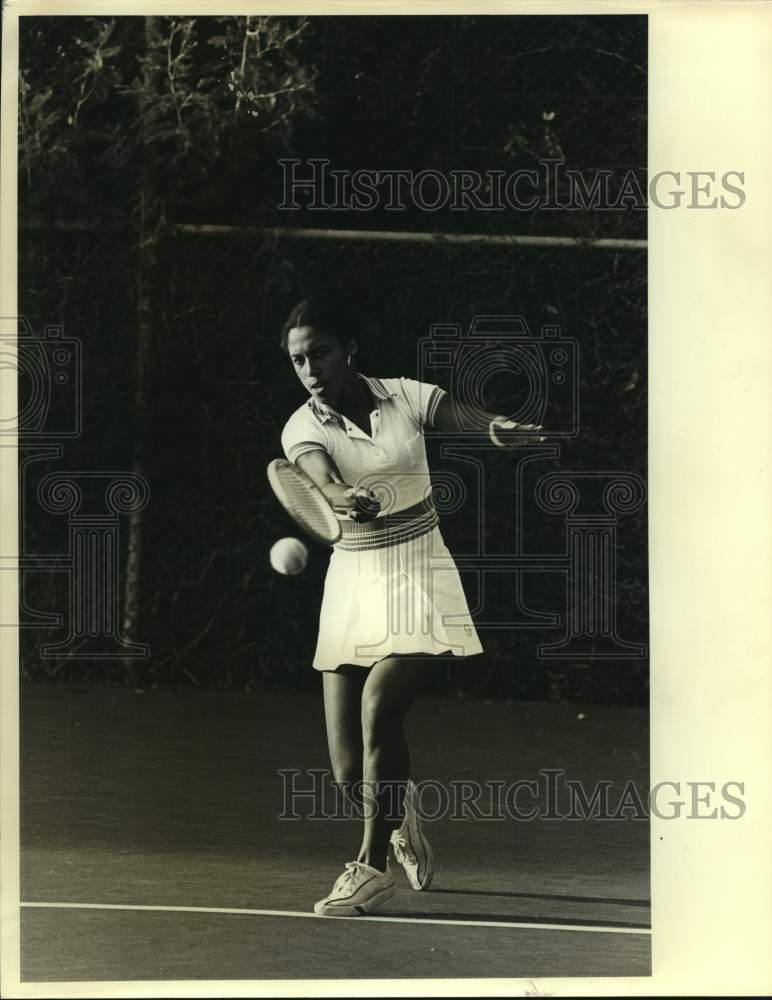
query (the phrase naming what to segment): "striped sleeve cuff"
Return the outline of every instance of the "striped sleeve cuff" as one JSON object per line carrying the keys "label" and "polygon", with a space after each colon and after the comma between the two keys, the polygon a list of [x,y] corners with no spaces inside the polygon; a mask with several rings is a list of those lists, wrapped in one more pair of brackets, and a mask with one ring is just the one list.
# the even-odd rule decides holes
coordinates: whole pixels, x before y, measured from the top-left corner
{"label": "striped sleeve cuff", "polygon": [[426,423],[433,426],[436,413],[439,405],[442,400],[447,394],[441,387],[435,386],[430,396],[426,411]]}
{"label": "striped sleeve cuff", "polygon": [[312,441],[304,441],[291,445],[287,452],[287,456],[290,462],[296,463],[299,457],[307,453],[314,451],[325,451],[324,446],[318,442]]}

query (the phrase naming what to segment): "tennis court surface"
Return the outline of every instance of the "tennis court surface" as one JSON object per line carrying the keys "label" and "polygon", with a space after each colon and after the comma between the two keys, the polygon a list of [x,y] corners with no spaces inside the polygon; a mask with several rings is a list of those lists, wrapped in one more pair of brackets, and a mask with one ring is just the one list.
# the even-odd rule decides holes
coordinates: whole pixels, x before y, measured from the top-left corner
{"label": "tennis court surface", "polygon": [[[349,820],[311,820],[311,799],[295,801],[299,820],[281,819],[285,781],[278,771],[297,769],[297,787],[310,787],[309,769],[328,766],[320,696],[194,691],[176,692],[33,684],[22,688],[22,981],[229,979],[640,976],[650,974],[649,823],[626,812],[627,819],[454,819],[446,815],[426,824],[438,865],[430,891],[415,893],[393,861],[401,891],[368,918],[315,918],[311,909],[358,850],[358,825]],[[648,725],[644,709],[532,703],[507,704],[428,698],[416,704],[408,723],[416,782],[499,782],[505,790],[518,780],[537,780],[540,770],[559,770],[590,792],[595,781],[609,781],[612,810],[631,781],[645,803],[648,784]],[[491,795],[477,802],[483,813],[492,809]],[[441,800],[426,793],[425,810]],[[558,813],[565,815],[565,797],[558,797]]]}

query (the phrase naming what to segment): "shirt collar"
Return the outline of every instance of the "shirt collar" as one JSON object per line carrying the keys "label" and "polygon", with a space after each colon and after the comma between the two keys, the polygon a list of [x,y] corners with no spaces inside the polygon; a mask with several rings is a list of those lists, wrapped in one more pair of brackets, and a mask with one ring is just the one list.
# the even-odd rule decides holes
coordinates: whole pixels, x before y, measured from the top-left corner
{"label": "shirt collar", "polygon": [[[328,406],[311,397],[308,402],[313,413],[322,423],[333,422],[343,426],[343,417],[333,408]],[[384,401],[397,395],[397,393],[389,391],[380,379],[368,377],[358,372],[360,378],[366,382],[373,396],[377,400]]]}
{"label": "shirt collar", "polygon": [[396,392],[390,391],[386,388],[382,380],[365,376],[360,373],[360,377],[367,383],[374,397],[375,398],[383,401],[396,396]]}

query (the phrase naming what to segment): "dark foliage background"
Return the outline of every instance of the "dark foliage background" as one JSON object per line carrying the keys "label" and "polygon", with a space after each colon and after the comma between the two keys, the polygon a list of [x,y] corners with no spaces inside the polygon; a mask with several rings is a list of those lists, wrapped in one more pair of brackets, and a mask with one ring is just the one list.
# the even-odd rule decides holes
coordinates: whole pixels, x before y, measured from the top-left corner
{"label": "dark foliage background", "polygon": [[[318,683],[310,663],[327,554],[317,548],[301,577],[281,578],[268,567],[268,551],[278,536],[297,533],[267,489],[263,468],[279,451],[279,430],[304,395],[277,345],[278,328],[297,297],[330,281],[358,290],[373,324],[361,355],[363,371],[382,376],[417,375],[417,342],[435,322],[469,323],[475,314],[523,314],[534,331],[548,321],[581,343],[582,434],[564,445],[552,469],[646,472],[646,260],[643,251],[513,248],[275,239],[265,225],[644,238],[646,214],[637,210],[497,212],[319,213],[276,211],[281,195],[280,157],[329,157],[334,168],[517,170],[555,156],[577,170],[635,171],[645,185],[646,39],[645,17],[154,18],[150,32],[145,18],[24,18],[21,45],[19,302],[35,332],[54,322],[83,342],[84,433],[66,444],[62,460],[35,463],[36,478],[48,471],[133,468],[138,432],[136,379],[144,378],[149,408],[143,466],[152,494],[142,523],[143,550],[137,638],[152,645],[151,659],[115,663],[41,658],[39,645],[61,637],[54,629],[29,628],[22,631],[23,671],[28,678],[310,689]],[[638,703],[647,701],[646,661],[541,661],[536,646],[560,638],[559,629],[481,632],[487,654],[468,664],[448,664],[442,689],[476,696]],[[640,513],[619,520],[618,613],[620,634],[630,642],[648,642],[646,518]],[[512,504],[511,457],[492,451],[488,461],[490,549],[506,551]],[[25,552],[66,551],[66,521],[41,511],[30,488],[25,491]],[[67,609],[67,579],[61,572],[30,573],[26,577],[25,603],[39,610]],[[564,520],[528,509],[527,550],[559,554],[564,548]],[[526,597],[534,607],[564,612],[565,586],[559,574],[535,575]],[[475,526],[458,513],[442,523],[451,550],[469,552]],[[486,595],[485,617],[506,619],[513,597],[504,582]],[[177,223],[255,227],[248,233],[190,234],[175,229]],[[137,338],[139,296],[152,301],[152,337]],[[150,234],[154,265],[143,281],[142,246]]]}

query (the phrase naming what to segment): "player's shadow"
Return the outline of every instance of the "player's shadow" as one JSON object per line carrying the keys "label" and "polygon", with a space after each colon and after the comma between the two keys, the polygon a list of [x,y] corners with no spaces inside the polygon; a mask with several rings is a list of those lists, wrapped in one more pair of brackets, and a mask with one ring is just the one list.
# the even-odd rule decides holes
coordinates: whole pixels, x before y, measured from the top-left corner
{"label": "player's shadow", "polygon": [[649,900],[623,899],[604,897],[578,896],[513,892],[503,892],[488,890],[468,890],[448,888],[433,888],[426,891],[434,895],[445,894],[473,896],[497,896],[511,898],[561,902],[590,903],[647,908],[651,906]]}

